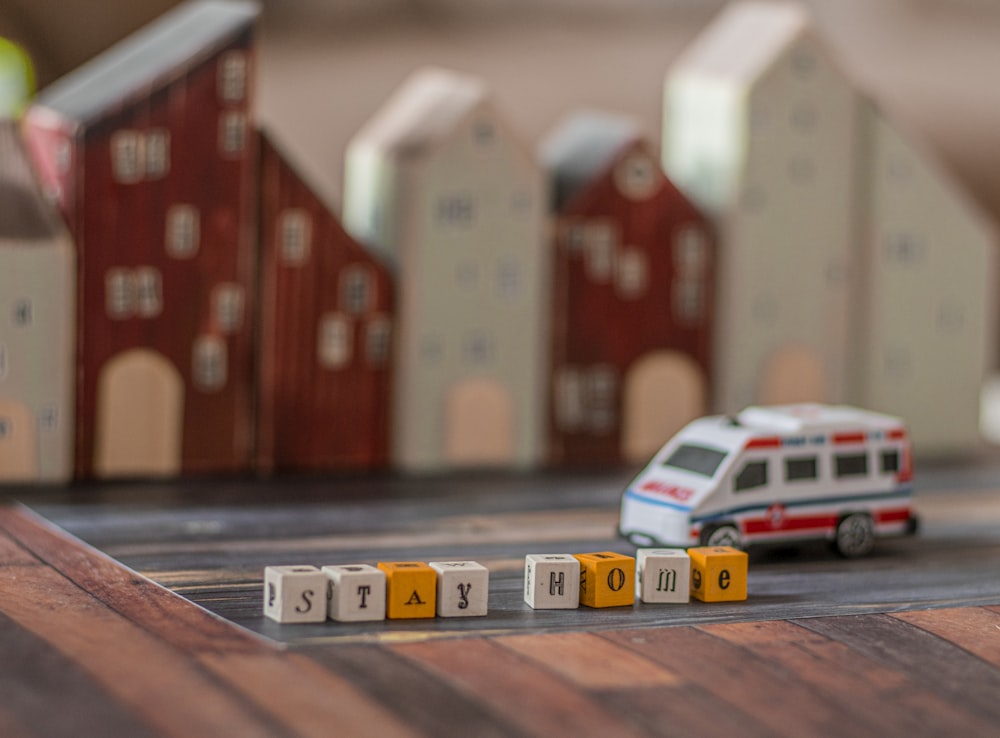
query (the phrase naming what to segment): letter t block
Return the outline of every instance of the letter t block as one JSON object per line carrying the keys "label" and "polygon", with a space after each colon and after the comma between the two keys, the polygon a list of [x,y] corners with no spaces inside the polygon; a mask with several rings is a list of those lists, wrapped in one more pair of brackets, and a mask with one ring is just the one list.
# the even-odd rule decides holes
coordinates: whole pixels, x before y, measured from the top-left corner
{"label": "letter t block", "polygon": [[436,613],[436,571],[424,562],[378,562],[377,567],[385,573],[387,582],[386,611],[388,619],[407,619],[434,618]]}
{"label": "letter t block", "polygon": [[581,565],[580,582],[580,603],[590,607],[598,608],[633,605],[635,594],[635,558],[612,552],[595,552],[597,553],[575,554]]}
{"label": "letter t block", "polygon": [[264,587],[264,615],[280,623],[311,623],[324,622],[327,618],[327,590],[328,584],[326,576],[315,566],[303,565],[299,566],[269,566],[265,568]]}
{"label": "letter t block", "polygon": [[322,570],[329,580],[329,601],[328,612],[331,619],[342,622],[379,621],[386,618],[386,577],[385,572],[366,564],[324,566]]}
{"label": "letter t block", "polygon": [[580,562],[570,554],[529,554],[525,560],[525,582],[524,599],[529,606],[535,609],[576,609],[579,605]]}

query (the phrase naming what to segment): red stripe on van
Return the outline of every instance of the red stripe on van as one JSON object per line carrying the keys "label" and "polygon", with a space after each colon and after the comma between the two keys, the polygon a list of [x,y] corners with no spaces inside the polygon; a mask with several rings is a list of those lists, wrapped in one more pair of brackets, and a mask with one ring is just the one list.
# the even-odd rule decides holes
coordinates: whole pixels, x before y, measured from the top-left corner
{"label": "red stripe on van", "polygon": [[746,534],[751,535],[777,532],[815,530],[829,530],[834,528],[838,521],[837,515],[819,515],[795,517],[783,517],[777,520],[770,518],[747,519],[742,522]]}
{"label": "red stripe on van", "polygon": [[904,522],[909,520],[911,516],[911,510],[908,508],[900,508],[898,509],[880,511],[875,515],[876,523],[881,524],[899,522]]}
{"label": "red stripe on van", "polygon": [[835,444],[862,443],[866,441],[866,434],[863,432],[853,432],[851,433],[843,433],[833,434],[832,441]]}
{"label": "red stripe on van", "polygon": [[894,429],[887,432],[886,437],[889,440],[906,440],[906,431],[903,429]]}
{"label": "red stripe on van", "polygon": [[765,438],[758,438],[750,439],[745,445],[745,449],[764,448],[780,448],[782,444],[781,437],[767,437]]}

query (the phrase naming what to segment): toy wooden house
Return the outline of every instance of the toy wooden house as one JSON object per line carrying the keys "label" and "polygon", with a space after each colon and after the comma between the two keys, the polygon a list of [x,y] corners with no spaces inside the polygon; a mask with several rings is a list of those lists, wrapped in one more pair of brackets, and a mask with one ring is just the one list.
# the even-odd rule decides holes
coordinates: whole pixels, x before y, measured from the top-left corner
{"label": "toy wooden house", "polygon": [[313,470],[372,467],[387,463],[388,427],[393,281],[385,266],[344,231],[338,219],[290,165],[287,158],[262,133],[260,158],[261,316],[259,339],[258,461],[263,470]]}
{"label": "toy wooden house", "polygon": [[996,341],[992,329],[993,240],[982,219],[945,176],[907,143],[843,74],[814,30],[807,10],[794,4],[742,3],[729,5],[668,72],[665,91],[663,162],[668,175],[716,220],[720,241],[720,272],[715,365],[716,405],[727,413],[749,404],[808,400],[855,403],[906,418],[918,449],[947,451],[966,446],[977,438],[979,393]]}
{"label": "toy wooden house", "polygon": [[440,69],[416,72],[350,143],[346,160],[344,224],[355,237],[380,249],[394,263],[398,280],[392,455],[395,463],[412,470],[481,465],[525,466],[536,463],[543,455],[544,371],[546,366],[547,310],[543,297],[548,285],[548,270],[543,247],[544,187],[542,174],[532,155],[514,139],[480,81]]}
{"label": "toy wooden house", "polygon": [[550,175],[556,223],[553,232],[553,272],[552,373],[550,454],[556,463],[604,463],[646,461],[675,431],[707,411],[715,246],[706,218],[667,180],[651,147],[631,121],[606,114],[586,113],[569,118],[543,141],[539,154]]}
{"label": "toy wooden house", "polygon": [[253,227],[255,168],[250,107],[252,88],[252,35],[258,9],[255,3],[208,1],[185,3],[43,91],[27,115],[29,137],[47,185],[59,198],[78,248],[78,346],[76,469],[80,476],[164,475],[240,470],[248,464],[252,441],[252,291],[255,285]]}
{"label": "toy wooden house", "polygon": [[75,276],[73,244],[57,212],[42,196],[15,120],[0,120],[0,482],[66,482],[73,472],[73,400],[75,305]]}

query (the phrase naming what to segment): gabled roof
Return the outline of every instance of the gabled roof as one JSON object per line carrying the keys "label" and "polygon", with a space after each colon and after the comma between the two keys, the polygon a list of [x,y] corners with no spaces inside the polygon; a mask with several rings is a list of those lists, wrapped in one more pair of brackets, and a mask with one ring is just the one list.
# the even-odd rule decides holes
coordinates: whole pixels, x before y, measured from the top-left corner
{"label": "gabled roof", "polygon": [[758,78],[796,39],[811,27],[809,11],[798,4],[783,2],[736,2],[727,6],[716,18],[677,59],[671,67],[671,76],[691,73],[736,82],[748,83]]}
{"label": "gabled roof", "polygon": [[558,212],[579,192],[607,170],[626,147],[642,140],[641,130],[633,120],[622,116],[593,111],[584,111],[571,116],[546,137],[539,147],[539,156],[552,181],[550,207]]}
{"label": "gabled roof", "polygon": [[18,122],[11,120],[0,120],[0,244],[7,240],[22,242],[29,241],[47,242],[52,238],[64,233],[61,221],[42,196],[21,137]]}
{"label": "gabled roof", "polygon": [[221,47],[230,39],[251,25],[259,14],[258,3],[245,0],[193,0],[177,7],[48,87],[36,98],[36,104],[56,111],[68,118],[86,123],[94,120],[110,109],[119,107],[132,98],[144,94],[166,83]]}

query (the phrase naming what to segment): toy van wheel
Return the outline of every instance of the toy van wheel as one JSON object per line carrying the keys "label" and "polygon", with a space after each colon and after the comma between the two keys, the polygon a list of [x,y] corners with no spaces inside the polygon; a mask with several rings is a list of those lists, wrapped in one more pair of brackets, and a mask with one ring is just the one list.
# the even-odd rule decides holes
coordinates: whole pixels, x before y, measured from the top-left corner
{"label": "toy van wheel", "polygon": [[732,524],[721,524],[703,530],[700,538],[702,546],[727,546],[742,550],[744,547],[743,539],[737,527]]}
{"label": "toy van wheel", "polygon": [[846,558],[858,558],[866,555],[872,550],[875,540],[873,519],[866,513],[854,513],[844,517],[838,524],[834,544],[837,553]]}

